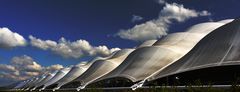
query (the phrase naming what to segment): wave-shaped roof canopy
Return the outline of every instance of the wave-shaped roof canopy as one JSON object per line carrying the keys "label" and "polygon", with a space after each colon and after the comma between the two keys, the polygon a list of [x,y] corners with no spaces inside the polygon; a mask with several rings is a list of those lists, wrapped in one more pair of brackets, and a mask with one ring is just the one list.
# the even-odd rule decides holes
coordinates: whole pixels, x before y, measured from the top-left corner
{"label": "wave-shaped roof canopy", "polygon": [[52,73],[47,74],[45,78],[40,81],[36,86],[35,84],[35,88],[39,87],[45,84],[46,82],[47,84],[47,80],[48,82],[51,78],[55,77],[54,76],[58,71],[59,70],[55,71]]}
{"label": "wave-shaped roof canopy", "polygon": [[108,73],[114,69],[120,64],[122,63],[122,61],[135,49],[123,49],[121,50],[116,52],[111,58],[103,60],[99,60],[93,63],[89,69],[76,79],[73,81],[80,81],[81,83],[81,85],[85,85],[88,84],[102,76]]}
{"label": "wave-shaped roof canopy", "polygon": [[224,23],[212,22],[206,22],[208,23],[203,23],[195,25],[190,28],[185,32],[174,33],[168,35],[164,38],[159,40],[152,46],[148,47],[144,47],[137,49],[128,56],[124,61],[124,62],[111,72],[98,80],[97,81],[115,77],[120,77],[127,78],[134,82],[138,81],[143,80],[158,71],[170,64],[176,61],[182,57],[190,51],[202,38],[217,28],[223,25],[224,25]]}
{"label": "wave-shaped roof canopy", "polygon": [[55,72],[44,77],[33,78],[28,81],[22,82],[14,88],[23,88],[30,87],[34,85],[38,87],[43,85],[48,86],[52,84],[58,84],[57,89],[63,85],[72,81],[80,81],[83,88],[87,85],[91,83],[112,78],[120,77],[129,79],[133,82],[149,80],[150,81],[158,79],[164,77],[188,71],[210,67],[215,67],[219,66],[240,64],[240,53],[239,55],[240,47],[240,25],[240,20],[227,19],[222,21],[201,23],[193,26],[188,29],[184,32],[173,33],[166,36],[159,40],[150,40],[143,43],[135,49],[124,49],[114,52],[111,56],[104,58],[99,57],[94,59],[91,61],[79,64],[75,66],[70,69],[61,70],[57,73]]}
{"label": "wave-shaped roof canopy", "polygon": [[97,57],[92,60],[88,62],[82,62],[78,64],[73,67],[72,68],[65,76],[53,84],[57,84],[57,87],[54,89],[58,89],[62,86],[72,81],[84,73],[95,61],[100,60],[106,59],[111,57],[113,55],[108,56],[110,57],[104,57],[106,58],[101,57]]}
{"label": "wave-shaped roof canopy", "polygon": [[236,65],[240,64],[239,59],[240,61],[240,53],[239,55],[240,47],[240,40],[239,42],[240,36],[240,20],[234,20],[234,21],[219,28],[212,32],[200,41],[188,54],[176,62],[170,65],[154,76],[148,80],[152,80],[179,73],[199,69],[211,67],[214,67],[228,65]]}
{"label": "wave-shaped roof canopy", "polygon": [[40,78],[36,77],[32,77],[32,78],[28,80],[30,81],[26,83],[23,87],[24,88],[28,90],[31,86],[32,88],[32,85]]}
{"label": "wave-shaped roof canopy", "polygon": [[[114,69],[119,65],[120,65],[125,58],[133,51],[136,49],[123,49],[121,50],[120,50],[113,54],[110,58],[103,60],[99,60],[93,63],[90,68],[75,80],[76,81],[80,81],[82,86],[83,87],[84,87],[90,83],[94,81],[108,73]],[[149,40],[144,42],[138,47],[136,48],[140,48],[153,45],[153,43],[157,41],[158,40]]]}
{"label": "wave-shaped roof canopy", "polygon": [[68,68],[64,68],[60,70],[56,73],[54,77],[53,77],[45,83],[43,88],[41,89],[46,89],[44,88],[56,82],[62,78],[70,71],[72,67],[66,67]]}

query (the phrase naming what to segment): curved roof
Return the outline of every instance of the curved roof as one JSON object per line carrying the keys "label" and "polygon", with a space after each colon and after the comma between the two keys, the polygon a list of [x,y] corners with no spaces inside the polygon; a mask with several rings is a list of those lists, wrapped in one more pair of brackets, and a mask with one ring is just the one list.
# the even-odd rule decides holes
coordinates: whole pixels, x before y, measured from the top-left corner
{"label": "curved roof", "polygon": [[17,89],[26,84],[26,81],[23,81],[19,83],[13,88],[16,89]]}
{"label": "curved roof", "polygon": [[226,19],[224,20],[219,21],[217,22],[224,23],[226,23],[224,24],[232,22],[234,19]]}
{"label": "curved roof", "polygon": [[37,80],[39,79],[36,77],[32,77],[32,78],[28,80],[30,81],[26,83],[23,87],[24,88],[30,88],[31,85]]}
{"label": "curved roof", "polygon": [[66,84],[70,82],[78,77],[88,69],[92,64],[93,63],[98,60],[106,59],[110,57],[101,58],[103,57],[97,57],[92,60],[88,62],[83,62],[75,66],[62,78],[53,84],[58,84],[58,87],[56,88],[60,88],[61,86]]}
{"label": "curved roof", "polygon": [[[92,64],[99,65],[96,63],[94,63],[98,61],[99,62],[103,62],[108,61],[105,63],[107,63],[111,62],[109,63],[115,64],[111,61],[113,60],[117,60],[115,61],[118,63],[114,63],[117,64],[120,63],[117,61],[122,61],[118,59],[121,58],[123,58],[123,56],[125,57],[127,53],[131,52],[134,49],[123,49],[125,50],[120,50],[115,52],[109,56],[105,58],[98,57],[93,60],[89,62],[90,64],[86,64],[88,68],[84,68],[84,66],[81,65],[83,64],[78,64],[80,65],[76,67],[69,72],[66,76],[56,83],[57,84],[59,85],[55,88],[53,89],[57,89],[59,88],[63,85],[72,81],[75,79],[78,80],[83,80],[79,77],[82,76],[87,76],[89,73],[86,72],[91,72],[92,70],[92,68],[97,68],[94,70],[98,69],[98,67],[94,67],[94,65],[92,65]],[[151,41],[146,41],[142,44],[139,46],[143,47],[146,46],[150,46],[155,42],[157,41],[155,40],[149,40]],[[97,77],[92,77],[93,80],[95,80],[95,78],[97,78],[102,75],[100,72],[100,75],[96,75],[96,76]],[[86,80],[90,81],[91,79],[91,78],[88,79],[90,80],[86,79]],[[104,67],[104,64],[100,64],[99,66],[103,65]],[[92,67],[91,69],[88,67]],[[107,60],[109,59],[110,61]],[[76,72],[81,72],[79,73]],[[117,65],[113,65],[115,66]],[[82,69],[83,67],[84,69]]]}
{"label": "curved roof", "polygon": [[224,23],[208,22],[207,23],[203,23],[195,25],[190,28],[185,32],[174,33],[169,35],[168,35],[162,39],[158,40],[153,46],[148,47],[144,47],[137,49],[128,56],[124,61],[124,62],[111,72],[105,76],[96,81],[116,77],[122,77],[127,78],[133,81],[134,82],[142,80],[151,76],[156,72],[161,69],[170,64],[176,61],[182,57],[190,51],[202,38],[215,29],[225,24]]}
{"label": "curved roof", "polygon": [[84,63],[77,65],[70,69],[68,69],[68,73],[62,73],[61,70],[50,75],[47,75],[46,78],[32,78],[29,82],[21,83],[17,86],[24,85],[23,87],[28,87],[33,85],[38,84],[37,86],[45,85],[47,86],[55,83],[61,86],[71,81],[80,81],[81,85],[85,86],[90,83],[110,78],[117,77],[122,77],[127,78],[134,82],[147,79],[150,81],[167,76],[183,72],[204,68],[211,67],[222,66],[227,65],[240,64],[240,53],[239,55],[240,47],[240,41],[239,43],[240,35],[240,20],[235,20],[231,23],[232,19],[215,22],[202,23],[195,25],[191,27],[184,32],[181,32],[170,34],[156,42],[156,40],[151,40],[145,42],[136,49],[125,49],[117,51],[109,57],[105,58],[97,58],[87,63]]}
{"label": "curved roof", "polygon": [[37,85],[43,80],[46,78],[47,74],[43,74],[37,81],[32,84],[32,88],[33,86],[34,88],[30,90],[34,90],[38,87],[35,85]]}
{"label": "curved roof", "polygon": [[37,85],[35,85],[36,88],[41,86],[45,84],[45,82],[46,84],[48,80],[49,81],[53,76],[54,78],[54,76],[58,71],[58,70],[52,73],[47,74],[45,78],[40,81]]}
{"label": "curved roof", "polygon": [[38,85],[36,84],[43,80],[46,76],[46,74],[45,74],[40,77],[39,78],[33,85],[36,86],[34,85]]}
{"label": "curved roof", "polygon": [[[80,81],[82,86],[84,87],[89,84],[93,82],[99,78],[107,74],[120,65],[130,53],[131,53],[136,49],[124,49],[120,50],[115,53],[109,58],[104,60],[100,60],[96,61],[92,66],[91,64],[91,67],[79,77],[74,81]],[[149,40],[142,43],[142,44],[137,47],[137,48],[141,48],[149,46],[151,46],[158,40]]]}
{"label": "curved roof", "polygon": [[148,40],[144,42],[137,47],[138,48],[150,46],[151,46],[158,40]]}
{"label": "curved roof", "polygon": [[234,20],[234,21],[219,28],[212,32],[200,41],[188,54],[176,62],[170,65],[161,71],[150,79],[148,80],[152,80],[179,73],[194,70],[203,68],[220,66],[240,64],[240,53],[239,55],[240,47],[240,40],[239,42],[240,36],[240,20]]}
{"label": "curved roof", "polygon": [[27,85],[34,80],[31,80],[35,77],[28,79],[25,84],[20,87],[21,88],[23,89],[29,86]]}
{"label": "curved roof", "polygon": [[124,49],[117,51],[113,56],[107,59],[103,60],[98,60],[92,64],[89,68],[89,69],[76,79],[73,81],[80,81],[82,85],[88,84],[89,83],[104,75],[108,73],[115,68],[120,64],[122,63],[122,61],[135,49]]}
{"label": "curved roof", "polygon": [[64,68],[60,70],[56,73],[54,77],[53,77],[48,81],[45,83],[43,89],[48,86],[56,82],[62,78],[70,71],[71,67],[66,67],[68,68]]}
{"label": "curved roof", "polygon": [[14,89],[18,89],[21,88],[29,82],[29,80],[24,80],[26,81],[23,81],[18,84],[14,87]]}
{"label": "curved roof", "polygon": [[46,74],[43,74],[43,75],[36,77],[36,80],[29,84],[27,85],[29,85],[28,88],[34,87],[35,86],[42,80],[46,77]]}
{"label": "curved roof", "polygon": [[14,87],[17,89],[21,89],[25,87],[30,81],[30,79],[26,80],[20,83],[16,86]]}

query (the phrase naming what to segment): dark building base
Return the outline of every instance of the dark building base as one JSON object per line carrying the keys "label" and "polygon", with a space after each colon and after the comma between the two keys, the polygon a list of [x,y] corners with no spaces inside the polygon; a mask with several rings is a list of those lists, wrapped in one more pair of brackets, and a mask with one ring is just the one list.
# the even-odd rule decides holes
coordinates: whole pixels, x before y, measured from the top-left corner
{"label": "dark building base", "polygon": [[190,71],[185,72],[177,74],[162,78],[153,81],[147,82],[148,87],[149,86],[155,86],[168,85],[172,86],[177,85],[232,85],[239,84],[240,82],[240,65],[231,65],[227,66],[223,66],[213,67],[201,69]]}

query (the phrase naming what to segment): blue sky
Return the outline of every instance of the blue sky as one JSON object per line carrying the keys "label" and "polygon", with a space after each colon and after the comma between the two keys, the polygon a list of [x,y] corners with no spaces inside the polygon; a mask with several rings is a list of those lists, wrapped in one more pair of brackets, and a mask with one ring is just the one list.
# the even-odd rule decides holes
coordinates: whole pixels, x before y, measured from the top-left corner
{"label": "blue sky", "polygon": [[[39,64],[45,67],[57,64],[65,66],[73,65],[85,60],[89,60],[97,55],[88,55],[78,58],[67,58],[55,53],[50,50],[44,50],[31,45],[29,37],[31,35],[42,40],[47,40],[58,41],[62,37],[72,42],[81,39],[88,41],[92,46],[96,47],[104,44],[109,49],[117,47],[120,48],[133,48],[142,42],[122,38],[117,35],[118,32],[123,29],[130,29],[137,25],[159,18],[160,12],[167,4],[162,4],[157,0],[69,0],[1,0],[0,3],[0,28],[6,27],[10,30],[19,34],[27,40],[27,46],[18,46],[11,48],[0,48],[0,64],[9,64],[13,57],[26,55],[30,57]],[[208,11],[209,15],[190,18],[182,22],[172,21],[168,28],[168,33],[178,32],[182,31],[191,26],[198,23],[210,21],[216,21],[231,18],[238,18],[240,12],[238,11],[240,2],[239,0],[168,0],[165,2],[170,4],[175,3],[183,5],[185,8],[195,10],[197,13],[205,10]]]}

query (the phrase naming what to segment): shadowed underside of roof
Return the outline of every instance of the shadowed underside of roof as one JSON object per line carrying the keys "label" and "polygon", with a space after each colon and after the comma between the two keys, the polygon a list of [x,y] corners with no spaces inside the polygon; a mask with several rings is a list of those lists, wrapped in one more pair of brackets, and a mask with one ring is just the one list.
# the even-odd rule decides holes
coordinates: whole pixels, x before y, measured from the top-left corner
{"label": "shadowed underside of roof", "polygon": [[183,72],[159,78],[158,79],[146,82],[145,86],[151,86],[168,85],[179,85],[177,86],[186,85],[235,85],[240,83],[240,79],[239,81],[240,75],[240,66],[239,64],[237,65],[228,65],[212,67],[203,68],[194,70],[188,71]]}
{"label": "shadowed underside of roof", "polygon": [[96,87],[104,87],[102,88],[107,87],[128,87],[134,84],[134,82],[133,82],[127,78],[121,77],[113,77],[115,78],[111,78],[99,81],[88,85],[87,87],[91,88]]}

